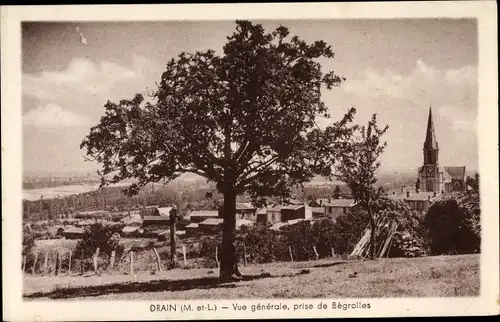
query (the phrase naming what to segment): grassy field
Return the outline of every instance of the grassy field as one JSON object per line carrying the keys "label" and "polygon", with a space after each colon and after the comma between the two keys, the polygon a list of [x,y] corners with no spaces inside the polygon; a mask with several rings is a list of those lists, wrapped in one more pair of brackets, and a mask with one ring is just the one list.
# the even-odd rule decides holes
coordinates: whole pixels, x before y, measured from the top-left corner
{"label": "grassy field", "polygon": [[24,299],[29,300],[68,299],[114,300],[139,299],[208,299],[267,298],[324,298],[367,297],[420,297],[479,296],[479,255],[462,255],[460,256],[441,256],[420,258],[380,259],[373,261],[341,261],[325,260],[306,262],[284,263],[274,263],[256,266],[241,267],[241,271],[244,276],[242,281],[226,283],[219,283],[217,269],[179,269],[154,273],[141,272],[132,276],[106,274],[100,275],[46,277],[26,275],[24,281]]}

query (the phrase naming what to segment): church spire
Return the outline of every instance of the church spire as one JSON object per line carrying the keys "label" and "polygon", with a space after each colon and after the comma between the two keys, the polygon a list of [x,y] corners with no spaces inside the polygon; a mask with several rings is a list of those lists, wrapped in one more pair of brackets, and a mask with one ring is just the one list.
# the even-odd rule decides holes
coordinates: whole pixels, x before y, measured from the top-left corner
{"label": "church spire", "polygon": [[433,121],[432,116],[432,108],[430,105],[429,108],[428,122],[427,126],[426,137],[424,145],[424,148],[438,149],[438,144],[436,139]]}

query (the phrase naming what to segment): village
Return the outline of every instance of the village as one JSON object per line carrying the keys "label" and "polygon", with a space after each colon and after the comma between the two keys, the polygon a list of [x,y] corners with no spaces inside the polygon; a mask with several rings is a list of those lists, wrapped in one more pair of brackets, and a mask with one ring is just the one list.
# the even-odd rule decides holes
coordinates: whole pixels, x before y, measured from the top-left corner
{"label": "village", "polygon": [[[107,210],[103,209],[97,210],[77,211],[73,214],[58,214],[54,216],[55,220],[36,220],[24,223],[27,230],[36,230],[36,227],[45,227],[47,230],[46,239],[79,239],[83,237],[85,228],[95,223],[113,226],[123,226],[121,233],[121,238],[139,238],[156,239],[160,241],[168,240],[170,232],[170,216],[173,206],[163,207],[156,205],[149,205],[145,206],[136,206],[122,212],[116,208]],[[346,194],[345,198],[334,196],[327,198],[318,198],[309,202],[296,199],[290,199],[285,202],[268,207],[257,208],[250,202],[240,202],[236,204],[236,229],[245,226],[262,225],[272,230],[279,231],[286,227],[302,221],[306,221],[312,224],[319,219],[329,219],[333,221],[341,215],[348,215],[352,207],[356,205],[356,201]],[[221,232],[223,223],[223,206],[216,210],[205,209],[195,210],[185,209],[184,214],[175,222],[175,234],[179,239],[202,235],[213,235]],[[412,191],[403,187],[397,192],[393,191],[388,195],[394,199],[403,201],[414,213],[425,213],[436,196],[436,192]]]}

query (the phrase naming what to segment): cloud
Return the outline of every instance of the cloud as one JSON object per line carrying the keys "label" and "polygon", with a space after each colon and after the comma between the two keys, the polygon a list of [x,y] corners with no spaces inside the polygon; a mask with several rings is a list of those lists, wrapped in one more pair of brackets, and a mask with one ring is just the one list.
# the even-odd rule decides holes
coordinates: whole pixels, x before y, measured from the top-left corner
{"label": "cloud", "polygon": [[88,125],[89,122],[87,118],[72,112],[64,109],[58,105],[54,104],[49,104],[44,107],[40,106],[34,109],[27,113],[23,117],[23,125],[27,126],[31,126],[39,128],[69,127],[72,127],[84,125]]}
{"label": "cloud", "polygon": [[437,111],[437,115],[443,119],[449,122],[451,129],[457,132],[470,131],[474,132],[477,131],[477,116],[473,110],[464,110],[463,108],[450,106],[451,105],[444,105],[439,107]]}
{"label": "cloud", "polygon": [[390,99],[399,99],[410,100],[416,103],[422,103],[423,99],[428,102],[438,100],[442,97],[452,98],[455,102],[458,100],[468,104],[470,100],[476,105],[476,100],[474,96],[477,95],[477,67],[468,65],[455,69],[438,69],[428,65],[419,59],[415,64],[414,70],[407,74],[400,74],[389,68],[382,72],[369,68],[365,70],[363,76],[357,79],[348,80],[343,87],[343,91],[366,97],[378,97]]}
{"label": "cloud", "polygon": [[49,100],[56,99],[63,95],[78,95],[79,93],[92,94],[109,91],[118,83],[127,80],[134,79],[137,75],[136,71],[124,67],[118,64],[110,62],[101,62],[97,66],[89,60],[81,58],[75,58],[70,63],[65,70],[60,72],[48,71],[37,74],[27,74],[23,75],[23,94],[40,99]]}

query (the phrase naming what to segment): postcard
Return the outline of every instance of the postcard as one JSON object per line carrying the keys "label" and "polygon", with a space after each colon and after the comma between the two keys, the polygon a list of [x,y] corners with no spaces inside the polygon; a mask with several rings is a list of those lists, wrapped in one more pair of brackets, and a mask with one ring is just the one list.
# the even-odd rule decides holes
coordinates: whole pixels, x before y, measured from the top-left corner
{"label": "postcard", "polygon": [[2,188],[4,319],[10,321],[53,321],[295,318],[495,315],[499,313],[498,113],[497,32],[495,3],[491,1],[438,2],[148,5],[2,7]]}

